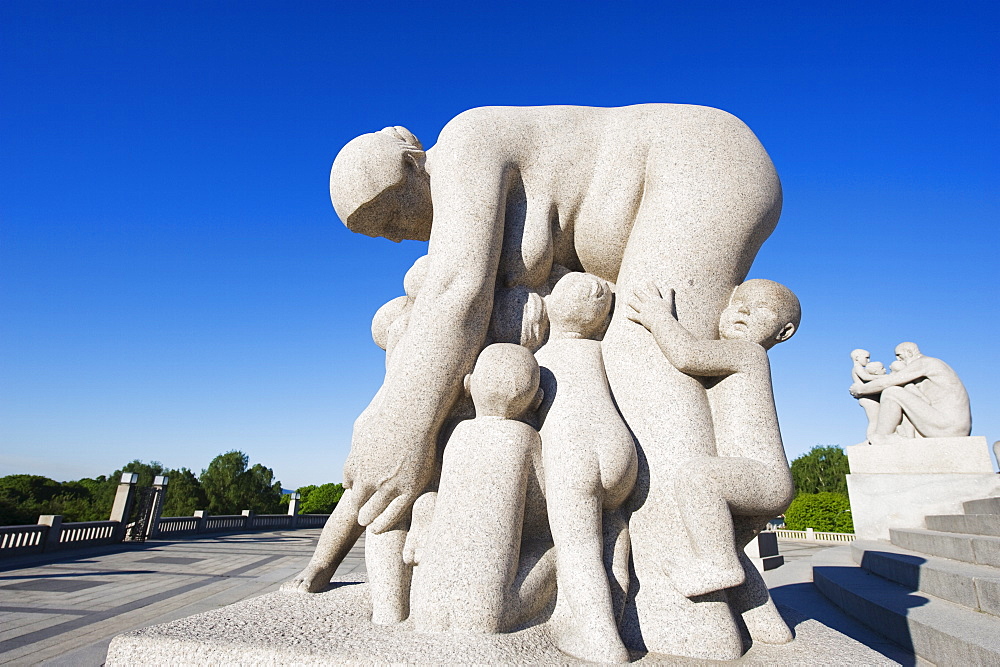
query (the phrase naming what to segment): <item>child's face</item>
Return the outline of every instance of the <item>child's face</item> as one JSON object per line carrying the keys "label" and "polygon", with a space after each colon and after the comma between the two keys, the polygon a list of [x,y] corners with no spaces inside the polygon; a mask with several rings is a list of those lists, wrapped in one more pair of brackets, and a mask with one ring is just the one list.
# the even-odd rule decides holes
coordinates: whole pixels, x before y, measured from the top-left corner
{"label": "child's face", "polygon": [[858,352],[852,357],[855,362],[865,365],[869,363],[870,359],[870,355],[862,352]]}
{"label": "child's face", "polygon": [[720,338],[728,340],[745,340],[761,344],[776,337],[787,323],[773,308],[772,301],[767,291],[748,286],[737,289],[729,304],[720,317]]}

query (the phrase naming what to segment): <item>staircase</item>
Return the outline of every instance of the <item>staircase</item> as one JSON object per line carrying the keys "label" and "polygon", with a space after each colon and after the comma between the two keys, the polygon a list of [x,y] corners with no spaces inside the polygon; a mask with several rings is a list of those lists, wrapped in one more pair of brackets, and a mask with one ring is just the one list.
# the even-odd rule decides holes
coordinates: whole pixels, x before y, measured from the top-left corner
{"label": "staircase", "polygon": [[825,550],[813,558],[813,580],[818,589],[837,606],[875,631],[924,659],[938,665],[1000,665],[1000,497],[963,502],[963,514],[925,517],[926,529],[890,529],[890,541],[858,540],[847,546]]}

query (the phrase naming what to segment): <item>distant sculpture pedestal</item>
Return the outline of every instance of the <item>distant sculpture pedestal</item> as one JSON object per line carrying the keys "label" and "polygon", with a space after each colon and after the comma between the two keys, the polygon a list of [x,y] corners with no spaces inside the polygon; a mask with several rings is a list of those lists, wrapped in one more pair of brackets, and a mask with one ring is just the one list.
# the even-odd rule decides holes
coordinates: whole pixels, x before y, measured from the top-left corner
{"label": "distant sculpture pedestal", "polygon": [[863,444],[846,447],[851,471],[847,479],[855,532],[859,539],[889,540],[889,528],[925,528],[924,517],[930,515],[961,514],[964,501],[1000,495],[1000,476],[994,472],[985,437],[917,438],[901,444],[875,446]]}

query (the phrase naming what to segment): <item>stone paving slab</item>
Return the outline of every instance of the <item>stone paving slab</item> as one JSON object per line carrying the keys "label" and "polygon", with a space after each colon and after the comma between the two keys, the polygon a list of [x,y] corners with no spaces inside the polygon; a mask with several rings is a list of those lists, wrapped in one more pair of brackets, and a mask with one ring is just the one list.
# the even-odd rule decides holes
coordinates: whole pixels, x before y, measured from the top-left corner
{"label": "stone paving slab", "polygon": [[[141,545],[122,545],[79,552],[12,559],[0,562],[0,664],[75,666],[103,665],[112,637],[138,628],[175,621],[274,591],[303,568],[314,550],[320,529],[220,535],[193,540],[151,541]],[[815,626],[824,625],[879,651],[872,658],[876,664],[920,664],[914,658],[837,611],[812,587],[809,563],[812,555],[833,545],[781,540],[780,547],[786,565],[763,574],[776,600],[800,633],[826,632]],[[47,580],[98,580],[110,583],[71,593],[5,590],[7,584]],[[365,575],[363,536],[338,570],[337,577]],[[193,559],[181,564],[175,559]]]}
{"label": "stone paving slab", "polygon": [[[103,665],[108,645],[114,636],[135,628],[182,618],[276,590],[282,583],[304,568],[314,549],[320,528],[291,531],[221,535],[189,540],[152,540],[142,544],[126,544],[92,550],[12,559],[0,563],[0,664]],[[339,573],[364,572],[363,537],[345,560]]]}

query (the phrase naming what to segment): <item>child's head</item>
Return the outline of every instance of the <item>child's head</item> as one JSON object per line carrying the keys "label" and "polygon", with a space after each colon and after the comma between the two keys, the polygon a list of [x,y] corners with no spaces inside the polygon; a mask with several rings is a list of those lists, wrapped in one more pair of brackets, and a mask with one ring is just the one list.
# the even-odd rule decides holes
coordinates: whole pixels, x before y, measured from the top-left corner
{"label": "child's head", "polygon": [[465,388],[471,394],[476,410],[476,417],[492,416],[513,419],[521,417],[538,397],[540,372],[539,367],[532,353],[522,346],[508,343],[497,343],[488,346],[480,353],[472,374],[465,376]]}
{"label": "child's head", "polygon": [[881,362],[875,361],[866,364],[864,368],[866,372],[872,375],[886,375],[886,370],[884,366]]}
{"label": "child's head", "polygon": [[729,304],[720,317],[720,337],[729,340],[745,340],[757,343],[767,349],[790,338],[798,328],[801,316],[801,308],[797,298],[786,286],[773,281],[761,279],[752,279],[740,284],[734,291]]}
{"label": "child's head", "polygon": [[897,372],[901,370],[906,367],[906,362],[902,360],[895,360],[890,365],[890,370],[893,372]]}
{"label": "child's head", "polygon": [[606,328],[614,294],[607,282],[589,273],[571,272],[562,277],[556,284],[546,301],[551,329],[554,335],[560,334],[564,337],[599,338]]}
{"label": "child's head", "polygon": [[861,349],[854,349],[850,354],[851,359],[856,363],[860,364],[863,366],[869,363],[870,358],[870,354],[867,350]]}
{"label": "child's head", "polygon": [[549,323],[543,298],[536,292],[524,286],[517,286],[512,288],[496,289],[489,328],[489,340],[494,343],[511,343],[521,345],[534,352],[544,343],[548,330]]}

